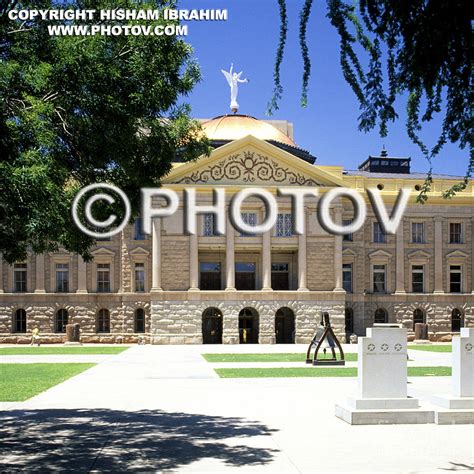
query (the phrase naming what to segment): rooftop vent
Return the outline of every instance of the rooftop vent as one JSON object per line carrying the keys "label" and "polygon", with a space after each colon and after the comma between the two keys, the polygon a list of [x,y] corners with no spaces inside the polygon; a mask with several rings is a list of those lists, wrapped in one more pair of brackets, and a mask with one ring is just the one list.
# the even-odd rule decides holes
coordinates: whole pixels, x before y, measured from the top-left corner
{"label": "rooftop vent", "polygon": [[387,173],[410,174],[410,163],[411,159],[408,157],[389,157],[387,151],[384,146],[379,156],[370,156],[359,166],[359,170],[374,173]]}

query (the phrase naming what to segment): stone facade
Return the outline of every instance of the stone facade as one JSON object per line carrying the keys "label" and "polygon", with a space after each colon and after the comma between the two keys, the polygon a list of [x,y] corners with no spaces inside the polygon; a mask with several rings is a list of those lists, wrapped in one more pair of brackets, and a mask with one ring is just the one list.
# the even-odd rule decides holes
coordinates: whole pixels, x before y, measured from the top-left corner
{"label": "stone facade", "polygon": [[[133,225],[109,240],[98,241],[92,262],[85,264],[80,257],[62,252],[40,256],[29,254],[26,263],[26,292],[14,292],[14,267],[0,260],[0,343],[29,343],[32,329],[38,327],[44,342],[64,342],[65,334],[58,331],[57,316],[59,310],[66,309],[69,323],[80,323],[82,342],[136,342],[141,339],[157,344],[203,343],[203,314],[207,308],[217,308],[222,316],[222,343],[239,343],[239,315],[246,307],[258,316],[259,343],[276,343],[276,313],[282,308],[294,318],[294,342],[309,343],[319,323],[321,310],[328,311],[336,334],[343,340],[351,331],[362,336],[374,323],[376,309],[384,310],[387,322],[402,323],[408,330],[409,338],[413,338],[414,310],[421,310],[432,340],[447,340],[452,336],[452,310],[460,311],[463,326],[474,326],[474,211],[474,197],[471,182],[468,189],[450,201],[442,201],[440,193],[455,181],[435,178],[433,192],[424,206],[416,204],[413,196],[396,235],[388,235],[386,242],[374,242],[374,216],[370,208],[364,226],[348,240],[324,232],[316,219],[317,197],[305,200],[306,227],[304,236],[280,236],[273,231],[262,236],[243,236],[231,230],[224,236],[203,235],[203,215],[198,217],[198,236],[186,235],[183,228],[183,209],[157,223],[151,236],[138,238]],[[406,175],[375,177],[344,174],[342,168],[311,165],[264,141],[247,137],[215,150],[210,157],[176,167],[164,181],[164,185],[182,195],[184,188],[195,187],[200,205],[211,205],[213,185],[226,185],[230,199],[242,186],[257,185],[275,194],[279,184],[317,189],[321,194],[339,185],[360,191],[380,185],[385,189],[382,195],[390,208],[397,189],[421,185],[424,180]],[[220,289],[200,290],[199,264],[204,262],[220,264]],[[255,290],[235,290],[235,263],[254,264]],[[288,264],[288,289],[271,291],[271,270],[274,263]],[[60,263],[69,269],[68,293],[56,293],[56,271]],[[386,292],[374,293],[374,265],[384,265]],[[450,268],[454,265],[462,269],[462,292],[450,292]],[[346,201],[333,203],[331,213],[345,220],[352,219],[352,207]],[[98,272],[104,264],[110,270],[110,292],[98,293]],[[248,198],[244,212],[255,212],[258,222],[263,221],[265,210],[259,198]],[[423,266],[424,292],[413,293],[412,265]],[[342,267],[352,264],[352,291],[342,291]],[[461,223],[462,235],[459,243],[450,243],[451,223]],[[291,213],[292,207],[289,198],[278,196],[279,213]],[[423,223],[423,240],[414,244],[413,223]],[[26,310],[26,325],[18,325],[15,318],[18,309]],[[136,282],[138,268],[145,273],[143,289]],[[108,322],[104,327],[99,320],[107,309]],[[352,311],[353,330],[346,315]],[[144,325],[137,321],[144,311]]]}

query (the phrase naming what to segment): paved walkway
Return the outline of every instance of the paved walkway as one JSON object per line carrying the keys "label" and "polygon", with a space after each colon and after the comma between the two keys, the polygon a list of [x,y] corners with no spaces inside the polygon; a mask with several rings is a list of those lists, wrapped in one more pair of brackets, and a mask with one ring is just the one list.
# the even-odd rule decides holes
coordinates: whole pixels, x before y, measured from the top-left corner
{"label": "paved walkway", "polygon": [[[227,352],[229,347],[201,346],[135,346],[121,354],[109,357],[93,368],[25,402],[15,404],[0,414],[0,470],[22,469],[92,471],[177,471],[207,472],[239,469],[244,472],[427,472],[468,469],[473,467],[474,428],[469,426],[406,425],[382,426],[351,426],[334,417],[334,403],[353,392],[356,382],[354,378],[248,379],[219,379],[200,352]],[[417,377],[410,379],[410,392],[425,398],[431,393],[449,392],[449,377]],[[275,346],[232,346],[233,351],[258,352],[274,352]],[[300,352],[293,345],[288,352]],[[440,354],[430,353],[434,361]]]}

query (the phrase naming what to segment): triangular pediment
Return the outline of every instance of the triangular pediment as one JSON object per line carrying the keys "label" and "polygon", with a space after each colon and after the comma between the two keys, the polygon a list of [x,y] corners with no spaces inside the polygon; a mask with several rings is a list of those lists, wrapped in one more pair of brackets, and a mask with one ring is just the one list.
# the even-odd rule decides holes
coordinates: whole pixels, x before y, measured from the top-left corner
{"label": "triangular pediment", "polygon": [[115,254],[116,253],[107,248],[103,247],[100,247],[91,252],[91,253],[94,257],[107,256],[114,256]]}
{"label": "triangular pediment", "polygon": [[148,256],[150,253],[149,251],[142,247],[137,247],[130,251],[130,255],[137,257],[143,256],[144,257]]}
{"label": "triangular pediment", "polygon": [[460,260],[466,259],[469,257],[468,254],[465,253],[459,250],[456,250],[446,255],[446,258],[451,260],[455,259]]}
{"label": "triangular pediment", "polygon": [[392,257],[393,256],[389,253],[383,250],[377,250],[369,254],[369,258],[372,260],[376,259],[383,260],[390,260]]}
{"label": "triangular pediment", "polygon": [[310,187],[321,186],[343,186],[342,179],[318,168],[265,141],[251,135],[232,142],[216,149],[208,156],[204,156],[193,162],[187,163],[174,169],[162,180],[163,184],[199,185],[286,186],[306,186]]}
{"label": "triangular pediment", "polygon": [[430,258],[431,256],[429,253],[422,250],[416,250],[418,251],[411,252],[408,256],[409,259],[412,260],[426,260]]}

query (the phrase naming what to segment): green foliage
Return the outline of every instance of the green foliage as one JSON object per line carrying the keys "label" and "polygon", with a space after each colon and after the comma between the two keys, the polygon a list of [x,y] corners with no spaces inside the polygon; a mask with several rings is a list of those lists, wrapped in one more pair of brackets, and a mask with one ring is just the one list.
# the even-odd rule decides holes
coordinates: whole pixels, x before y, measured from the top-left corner
{"label": "green foliage", "polygon": [[[0,249],[8,263],[24,259],[29,248],[36,252],[54,251],[61,247],[89,258],[89,248],[95,242],[75,228],[71,216],[71,202],[78,189],[93,182],[109,182],[123,189],[132,202],[134,216],[138,212],[139,188],[159,185],[160,178],[171,170],[171,160],[179,153],[183,160],[189,160],[209,151],[207,141],[201,136],[199,124],[189,118],[190,108],[181,102],[200,79],[199,67],[192,59],[192,50],[189,44],[174,36],[49,36],[46,21],[13,22],[3,15],[0,22],[0,204]],[[16,2],[16,8],[111,8],[109,0],[91,1],[28,0]],[[114,8],[159,8],[171,2],[144,0],[121,0],[112,3]],[[161,20],[146,23],[153,25],[165,22]],[[117,208],[114,212],[120,216],[122,210]],[[104,212],[103,206],[93,212]]]}
{"label": "green foliage", "polygon": [[39,347],[35,346],[0,347],[0,356],[13,355],[92,355],[96,355],[119,354],[127,350],[129,346],[102,346],[104,345],[90,346],[50,346],[44,345]]}
{"label": "green foliage", "polygon": [[[305,363],[306,359],[306,353],[255,353],[243,354],[235,353],[237,354],[229,353],[209,353],[201,355],[207,362],[214,363],[250,362],[298,362]],[[344,355],[346,361],[357,361],[357,353],[345,353]],[[330,359],[332,355],[329,351],[325,356],[322,352],[317,357]],[[338,360],[340,359],[339,355],[336,351],[336,356]]]}
{"label": "green foliage", "polygon": [[0,402],[24,401],[94,366],[96,364],[88,363],[73,363],[69,364],[65,363],[2,363],[0,366]]}
{"label": "green foliage", "polygon": [[[428,161],[429,168],[425,182],[418,197],[419,202],[424,203],[432,185],[432,161],[448,140],[470,150],[470,159],[464,180],[442,194],[446,199],[465,189],[474,170],[472,100],[471,43],[471,4],[464,0],[416,0],[405,2],[394,0],[360,0],[356,2],[341,0],[326,0],[328,18],[337,31],[340,38],[340,62],[343,75],[355,94],[360,104],[359,128],[363,131],[372,130],[378,123],[380,136],[387,136],[387,124],[398,117],[393,103],[398,96],[408,95],[406,129],[409,137],[419,148]],[[306,41],[306,28],[313,0],[305,0],[300,15],[300,46],[304,61],[302,104],[306,105],[307,89],[311,66]],[[281,35],[277,53],[278,79],[269,111],[277,109],[282,93],[279,75],[286,38],[287,19],[285,1],[279,0],[281,22],[285,24],[285,36]],[[431,148],[424,143],[420,136],[424,123],[432,121],[434,114],[444,111],[442,129],[436,142]],[[357,54],[356,47],[360,47],[369,58]],[[368,59],[367,72],[362,65]]]}

